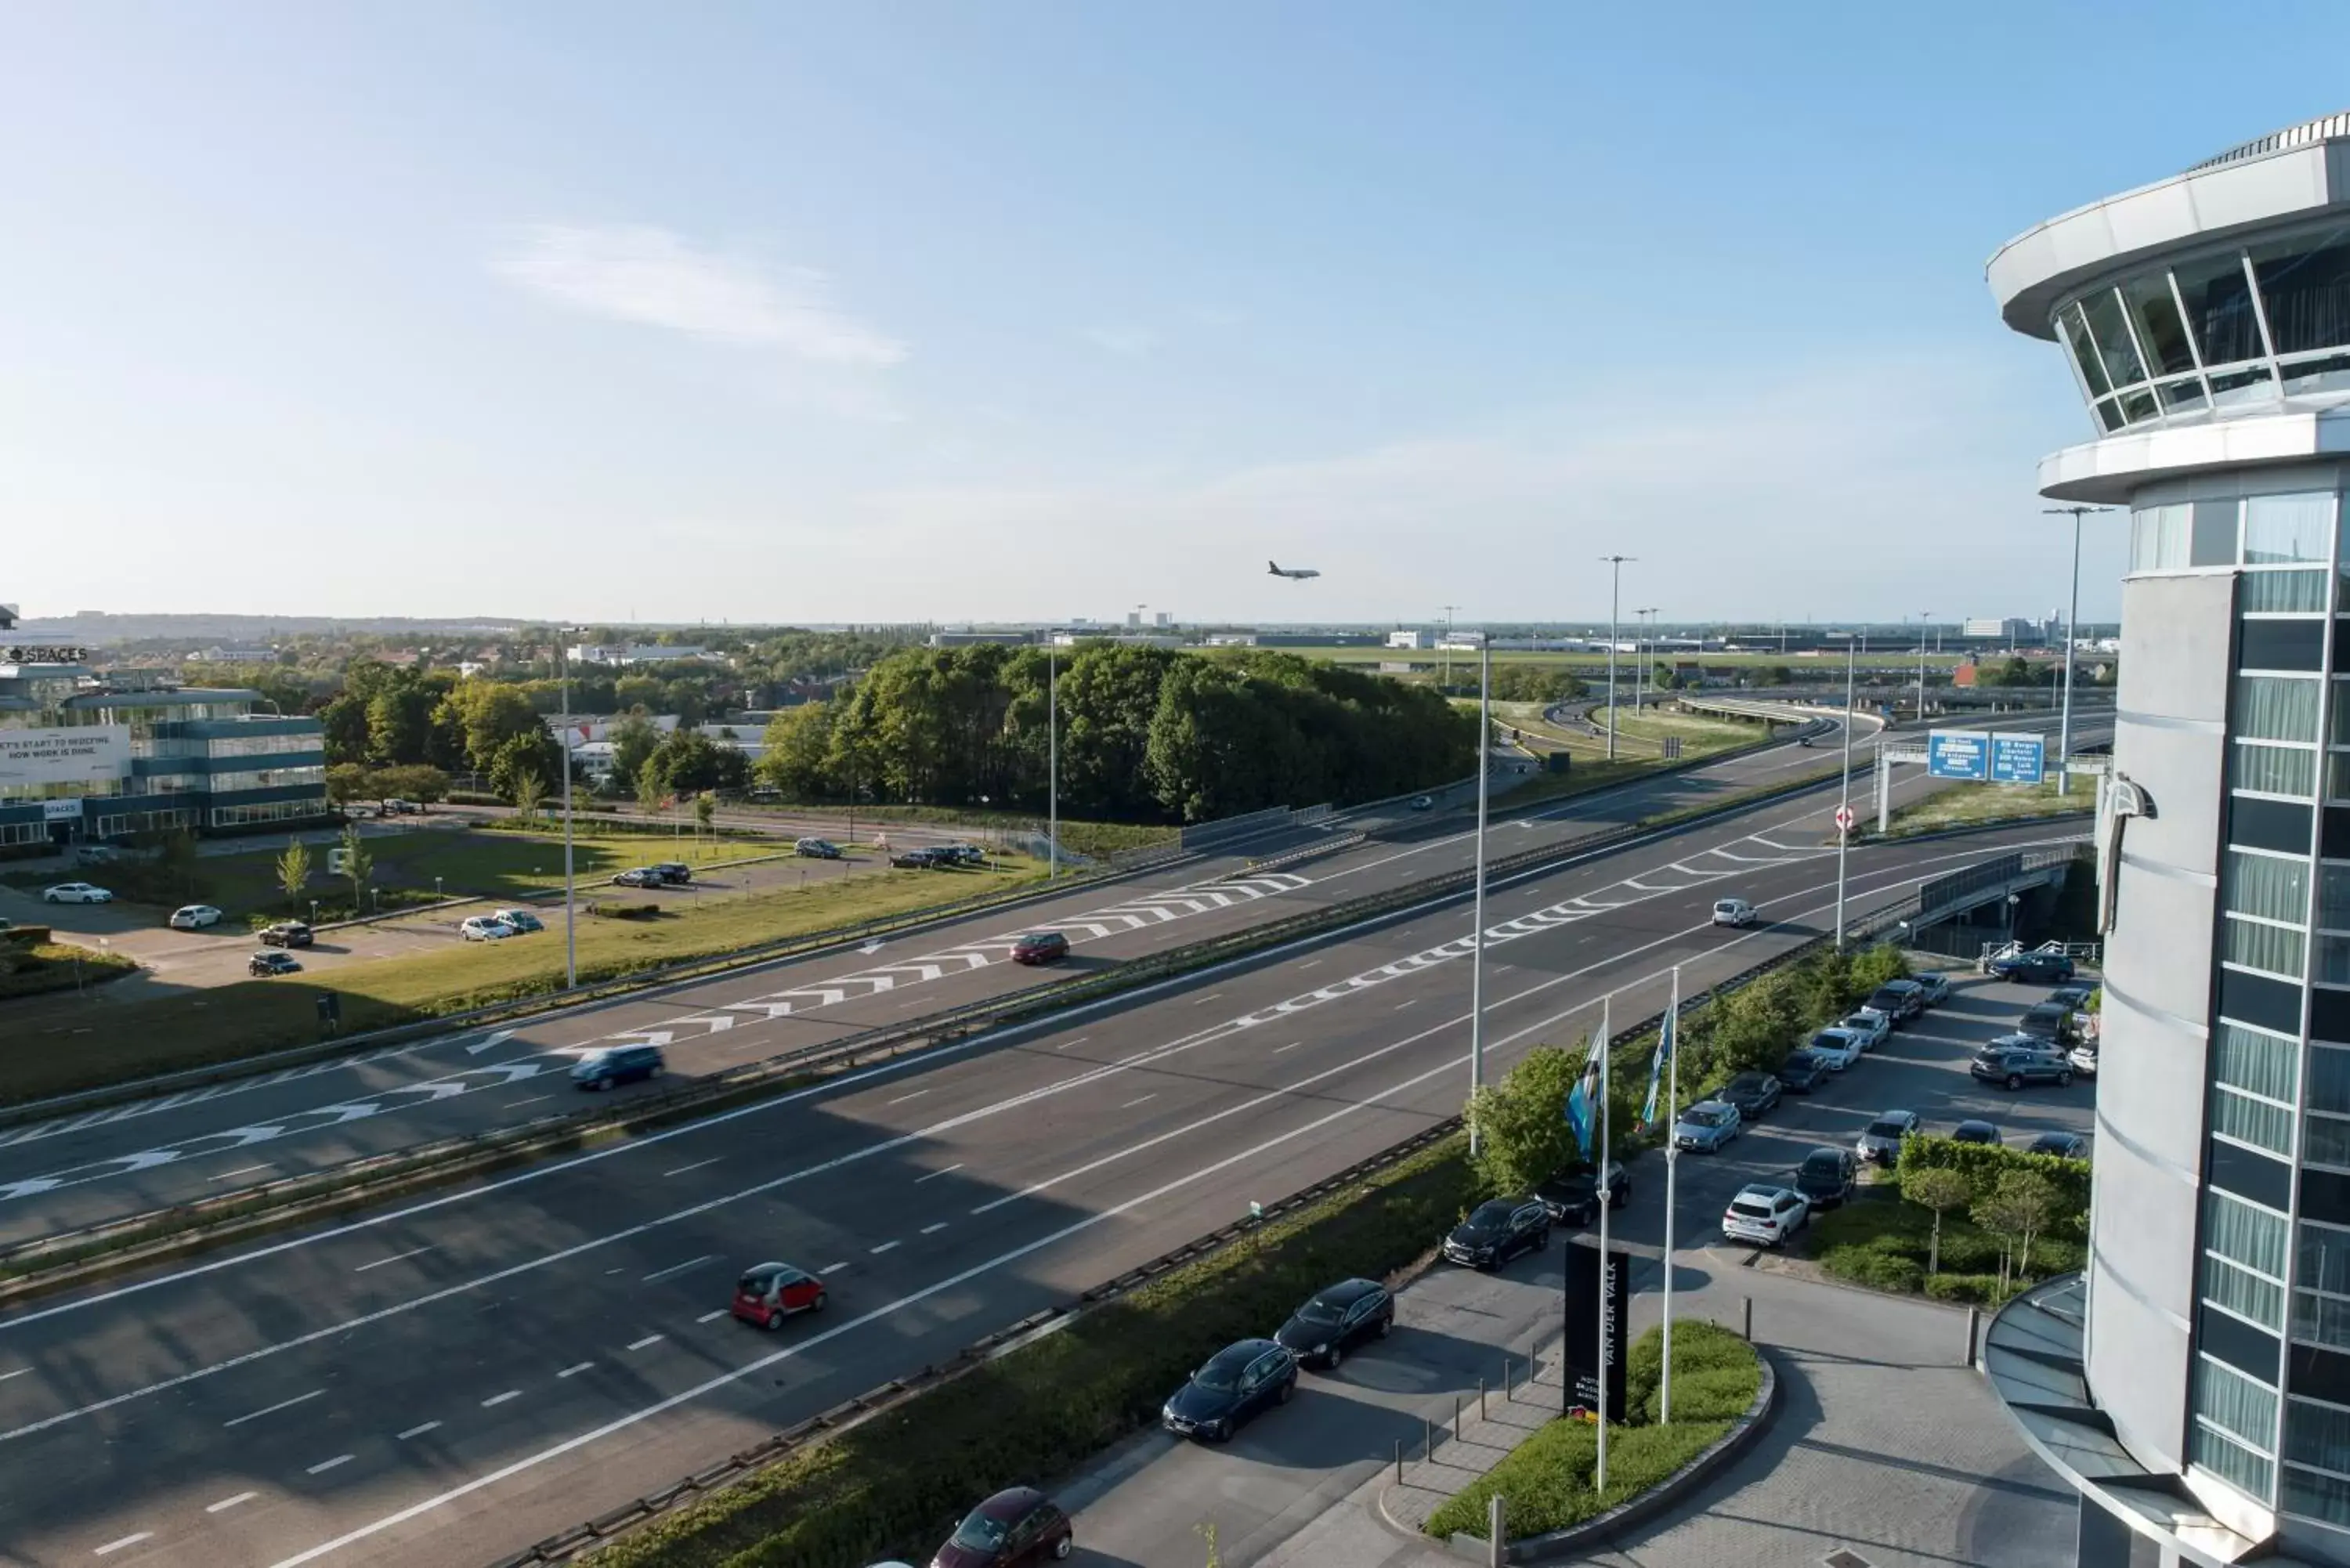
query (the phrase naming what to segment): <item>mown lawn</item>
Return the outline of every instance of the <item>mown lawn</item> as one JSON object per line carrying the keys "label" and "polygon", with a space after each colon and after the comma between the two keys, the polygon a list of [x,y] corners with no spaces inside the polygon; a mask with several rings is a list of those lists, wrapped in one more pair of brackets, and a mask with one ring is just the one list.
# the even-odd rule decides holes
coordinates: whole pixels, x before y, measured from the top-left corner
{"label": "mown lawn", "polygon": [[1609,1428],[1609,1469],[1606,1491],[1594,1490],[1597,1438],[1596,1426],[1580,1419],[1561,1417],[1542,1428],[1484,1476],[1440,1506],[1427,1521],[1425,1532],[1440,1541],[1459,1532],[1485,1537],[1489,1498],[1503,1498],[1505,1531],[1512,1536],[1526,1536],[1580,1523],[1662,1482],[1724,1434],[1751,1404],[1760,1386],[1760,1366],[1752,1347],[1727,1329],[1693,1320],[1675,1324],[1671,1424],[1659,1425],[1661,1330],[1652,1328],[1632,1346],[1627,1391],[1627,1423]]}
{"label": "mown lawn", "polygon": [[0,940],[0,1001],[94,987],[136,972],[137,963],[122,955],[65,943],[11,944]]}
{"label": "mown lawn", "polygon": [[[320,1037],[316,999],[329,992],[340,997],[341,1033],[351,1033],[561,990],[566,968],[561,933],[546,932],[490,943],[457,943],[412,956],[369,961],[276,979],[249,981],[79,1013],[70,1052],[60,1051],[35,1017],[16,1012],[0,1030],[0,1104],[309,1043]],[[797,888],[694,901],[670,894],[659,918],[643,920],[582,917],[577,933],[578,973],[583,985],[613,980],[669,964],[720,957],[754,946],[910,912],[972,896],[1017,889],[1043,879],[1043,863],[1014,857],[1000,870],[887,871]],[[630,889],[618,889],[632,902],[650,901]]]}
{"label": "mown lawn", "polygon": [[2059,796],[2054,777],[2033,785],[1960,783],[1946,785],[1922,800],[1897,808],[1891,815],[1888,836],[1895,837],[1973,825],[2087,814],[2095,810],[2096,784],[2093,778],[2081,777],[2072,780],[2070,794]]}
{"label": "mown lawn", "polygon": [[[1997,1299],[2002,1240],[1974,1224],[1960,1210],[1945,1213],[1942,1222],[1938,1273],[1928,1274],[1933,1220],[1930,1210],[1901,1199],[1897,1184],[1887,1180],[1859,1189],[1855,1200],[1819,1217],[1802,1235],[1798,1245],[1833,1276],[1877,1289],[1904,1293],[1923,1293],[1940,1300],[1986,1302]],[[2085,1251],[2079,1243],[2061,1237],[2033,1239],[2029,1273],[2038,1279],[2082,1268]]]}

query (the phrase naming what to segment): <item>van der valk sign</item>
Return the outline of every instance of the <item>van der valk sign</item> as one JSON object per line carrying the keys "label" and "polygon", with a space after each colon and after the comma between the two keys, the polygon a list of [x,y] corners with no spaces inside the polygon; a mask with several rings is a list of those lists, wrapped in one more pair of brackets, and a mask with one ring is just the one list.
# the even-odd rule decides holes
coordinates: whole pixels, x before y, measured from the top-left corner
{"label": "van der valk sign", "polygon": [[120,777],[127,772],[130,753],[129,729],[124,726],[79,726],[60,728],[0,729],[0,784],[37,784],[89,782]]}

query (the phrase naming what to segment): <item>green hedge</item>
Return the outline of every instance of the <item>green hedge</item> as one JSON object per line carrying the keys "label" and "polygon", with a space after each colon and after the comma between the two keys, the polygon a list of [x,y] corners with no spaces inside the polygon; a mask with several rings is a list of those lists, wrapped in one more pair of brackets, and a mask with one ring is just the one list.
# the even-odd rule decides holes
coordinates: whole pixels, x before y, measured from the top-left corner
{"label": "green hedge", "polygon": [[1674,1422],[1657,1425],[1662,1332],[1653,1328],[1636,1342],[1630,1353],[1627,1390],[1627,1424],[1610,1428],[1608,1488],[1602,1493],[1591,1489],[1596,1457],[1596,1429],[1582,1419],[1558,1418],[1538,1429],[1492,1470],[1438,1508],[1425,1524],[1426,1532],[1440,1541],[1460,1532],[1484,1539],[1489,1499],[1498,1492],[1504,1500],[1504,1525],[1511,1536],[1527,1536],[1579,1523],[1664,1481],[1723,1435],[1753,1401],[1762,1375],[1755,1351],[1736,1334],[1710,1323],[1691,1321],[1676,1324],[1674,1339]]}
{"label": "green hedge", "polygon": [[[1945,1214],[1942,1226],[1939,1275],[1926,1274],[1932,1223],[1931,1211],[1899,1199],[1889,1184],[1863,1189],[1855,1200],[1820,1216],[1804,1233],[1803,1243],[1831,1276],[1894,1293],[1925,1293],[1939,1299],[1989,1301],[1989,1285],[1995,1284],[2002,1247],[2001,1239],[1978,1228],[1959,1210]],[[2083,1267],[2084,1249],[2079,1242],[2058,1236],[2035,1236],[2027,1273],[2037,1278],[2072,1272]]]}
{"label": "green hedge", "polygon": [[2034,1153],[1997,1145],[1963,1143],[1945,1137],[1911,1135],[1904,1139],[1898,1169],[1905,1176],[1915,1170],[1932,1168],[1953,1168],[1967,1178],[1978,1200],[1989,1195],[2002,1176],[2013,1171],[2033,1171],[2045,1178],[2056,1189],[2061,1205],[2069,1213],[2085,1219],[2089,1206],[2091,1162]]}
{"label": "green hedge", "polygon": [[974,1501],[1011,1484],[1041,1482],[1086,1460],[1128,1432],[1155,1420],[1164,1400],[1206,1356],[1236,1339],[1269,1333],[1314,1291],[1347,1275],[1384,1276],[1419,1258],[1451,1226],[1474,1193],[1462,1138],[1443,1141],[1201,1262],[1180,1270],[958,1380],[937,1387],[831,1441],[793,1453],[737,1485],[623,1540],[589,1559],[596,1568],[832,1568],[895,1555],[923,1562]]}

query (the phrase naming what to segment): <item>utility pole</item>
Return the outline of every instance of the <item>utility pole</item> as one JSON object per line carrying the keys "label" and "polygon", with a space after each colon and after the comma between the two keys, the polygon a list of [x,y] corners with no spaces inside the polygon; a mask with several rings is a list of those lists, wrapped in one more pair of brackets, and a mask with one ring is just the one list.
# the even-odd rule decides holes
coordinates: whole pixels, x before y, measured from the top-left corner
{"label": "utility pole", "polygon": [[1621,565],[1638,558],[1618,554],[1599,557],[1601,561],[1611,565],[1611,608],[1608,649],[1607,703],[1608,722],[1607,761],[1615,761],[1617,754],[1617,660],[1619,617]]}
{"label": "utility pole", "polygon": [[1838,837],[1835,948],[1841,953],[1846,944],[1846,856],[1852,819],[1850,802],[1853,732],[1856,726],[1854,711],[1857,636],[1847,631],[1847,679],[1846,716],[1843,724],[1843,760],[1839,812],[1837,815]]}
{"label": "utility pole", "polygon": [[559,665],[563,731],[563,753],[562,809],[564,820],[565,909],[567,990],[577,988],[576,931],[577,921],[572,804],[572,777],[574,758],[573,733],[568,698],[569,655],[562,646],[562,637],[584,631],[583,628],[564,628],[558,632],[557,655]]}
{"label": "utility pole", "polygon": [[1449,604],[1441,607],[1445,617],[1445,631],[1440,639],[1440,686],[1449,694],[1450,687],[1450,645],[1451,641],[1455,613],[1460,607]]}
{"label": "utility pole", "polygon": [[1918,724],[1923,729],[1925,722],[1925,690],[1927,661],[1927,621],[1932,612],[1929,610],[1921,610],[1920,617],[1917,712]]}
{"label": "utility pole", "polygon": [[2063,682],[2057,790],[2060,796],[2069,794],[2069,758],[2075,639],[2077,635],[2077,611],[2082,518],[2088,514],[2108,513],[2117,508],[2077,504],[2043,510],[2043,514],[2068,514],[2074,521],[2073,555],[2070,603],[2062,646]]}
{"label": "utility pole", "polygon": [[[1478,811],[1475,846],[1476,867],[1472,922],[1471,1099],[1482,1085],[1482,989],[1486,879],[1486,838],[1488,786],[1490,772],[1490,692],[1491,649],[1489,636],[1481,648],[1481,690],[1477,746]],[[1471,1153],[1473,1158],[1482,1147],[1477,1121],[1472,1115],[1470,1123]]]}
{"label": "utility pole", "polygon": [[1048,882],[1057,878],[1057,706],[1056,649],[1048,644]]}

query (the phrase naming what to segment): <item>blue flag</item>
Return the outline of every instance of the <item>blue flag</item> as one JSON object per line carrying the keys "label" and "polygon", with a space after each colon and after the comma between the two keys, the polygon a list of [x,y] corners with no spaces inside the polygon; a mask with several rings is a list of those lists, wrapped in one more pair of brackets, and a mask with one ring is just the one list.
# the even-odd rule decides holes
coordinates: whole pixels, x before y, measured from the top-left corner
{"label": "blue flag", "polygon": [[1583,1158],[1589,1160],[1600,1088],[1603,1055],[1606,1047],[1604,1035],[1595,1034],[1585,1066],[1567,1096],[1565,1113]]}
{"label": "blue flag", "polygon": [[1650,1080],[1639,1123],[1640,1129],[1645,1130],[1657,1124],[1659,1098],[1667,1064],[1675,1047],[1673,1017],[1669,1012],[1660,1028],[1659,1041],[1652,1061]]}

